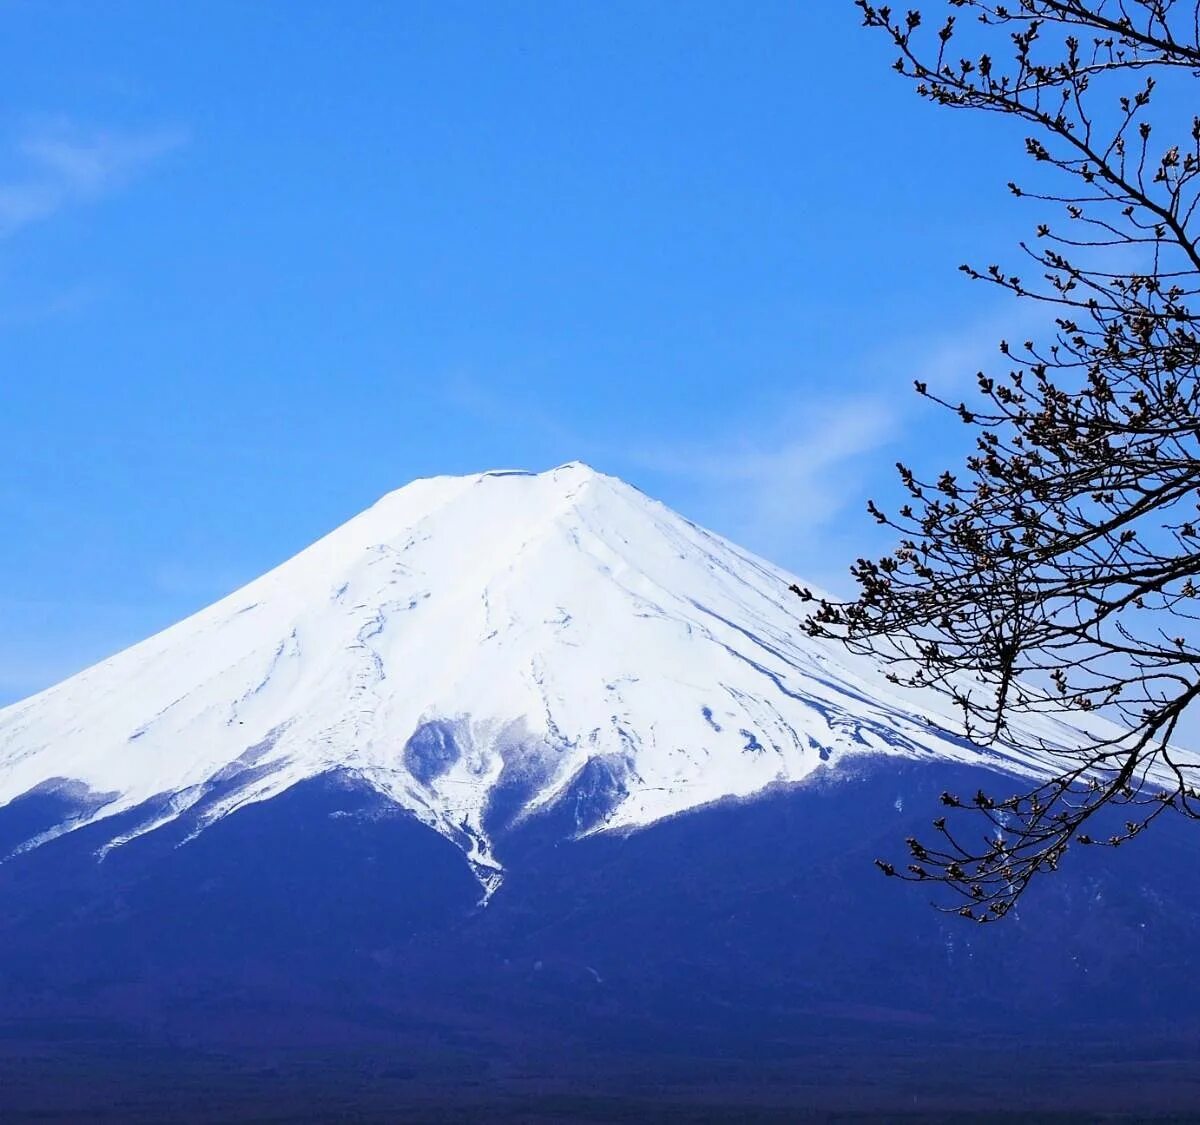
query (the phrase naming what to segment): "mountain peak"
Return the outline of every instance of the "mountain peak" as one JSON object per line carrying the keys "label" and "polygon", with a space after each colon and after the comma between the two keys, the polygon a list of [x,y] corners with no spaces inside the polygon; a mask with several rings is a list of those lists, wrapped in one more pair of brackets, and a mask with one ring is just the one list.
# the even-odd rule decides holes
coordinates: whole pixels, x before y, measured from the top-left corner
{"label": "mountain peak", "polygon": [[564,463],[548,471],[552,474],[567,473],[571,473],[594,476],[603,475],[587,463],[579,460]]}
{"label": "mountain peak", "polygon": [[[876,667],[801,633],[790,575],[693,524],[621,481],[575,461],[538,474],[510,470],[413,481],[258,580],[181,623],[23,703],[0,711],[0,802],[64,780],[89,795],[82,812],[54,832],[139,809],[134,828],[113,836],[113,847],[191,810],[203,825],[322,773],[348,771],[463,848],[485,885],[499,877],[494,836],[501,802],[519,819],[567,806],[579,832],[634,828],[719,799],[748,797],[867,752],[976,762],[986,754],[951,735],[941,700],[894,697]],[[1024,772],[1036,768],[1027,754],[991,750],[989,763]]]}
{"label": "mountain peak", "polygon": [[[513,502],[522,489],[527,501],[535,505],[538,495],[546,497],[554,490],[575,489],[588,482],[601,480],[628,488],[620,479],[600,472],[582,461],[572,461],[541,471],[516,468],[498,468],[470,474],[442,475],[418,478],[384,495],[374,507],[402,504],[423,503],[435,507],[449,499],[461,496],[473,488],[503,486],[502,491],[509,494],[509,502]],[[540,493],[528,491],[531,486],[543,489]]]}

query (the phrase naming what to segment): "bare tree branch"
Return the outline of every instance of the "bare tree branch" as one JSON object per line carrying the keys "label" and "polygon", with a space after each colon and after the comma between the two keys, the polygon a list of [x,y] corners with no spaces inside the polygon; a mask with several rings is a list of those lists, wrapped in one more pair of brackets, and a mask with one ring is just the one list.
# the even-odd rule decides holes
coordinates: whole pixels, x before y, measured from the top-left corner
{"label": "bare tree branch", "polygon": [[[907,867],[879,861],[886,874],[943,885],[959,913],[982,922],[1004,916],[1037,875],[1054,870],[1072,844],[1122,845],[1167,811],[1200,818],[1196,766],[1172,749],[1180,718],[1200,693],[1200,513],[1200,340],[1194,308],[1200,285],[1200,252],[1193,223],[1200,198],[1200,116],[1171,143],[1155,142],[1151,116],[1159,76],[1193,85],[1200,72],[1200,4],[1163,0],[948,0],[939,30],[927,34],[924,16],[856,0],[866,25],[888,35],[900,54],[894,67],[933,105],[1003,114],[1027,125],[1026,152],[1037,168],[1037,191],[1009,184],[1014,195],[1064,209],[1066,233],[1042,220],[1025,251],[1038,275],[1030,282],[996,265],[961,267],[967,275],[1053,309],[1055,329],[1046,343],[1000,344],[1008,370],[978,377],[974,403],[944,401],[918,381],[917,391],[953,412],[975,433],[975,449],[962,470],[927,480],[898,465],[908,500],[897,512],[869,511],[899,537],[893,554],[852,567],[859,593],[851,602],[820,601],[805,629],[885,660],[895,683],[944,691],[960,709],[968,738],[1011,741],[1031,726],[1016,717],[1077,711],[1113,722],[1081,724],[1078,746],[1038,737],[1028,747],[1061,764],[1058,773],[1023,793],[998,799],[982,791],[966,801],[947,792],[930,841],[910,840]],[[1123,830],[1093,838],[1095,815],[1109,805],[1128,808]],[[959,8],[978,17],[967,58],[959,55]]]}

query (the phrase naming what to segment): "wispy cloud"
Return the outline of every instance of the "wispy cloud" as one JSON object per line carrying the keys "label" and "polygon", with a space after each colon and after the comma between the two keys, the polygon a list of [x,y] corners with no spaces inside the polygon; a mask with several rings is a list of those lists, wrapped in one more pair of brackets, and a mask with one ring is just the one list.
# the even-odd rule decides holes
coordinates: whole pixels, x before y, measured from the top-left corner
{"label": "wispy cloud", "polygon": [[841,398],[815,395],[772,412],[774,420],[745,423],[717,446],[669,446],[633,453],[633,459],[648,470],[689,481],[710,519],[751,548],[784,561],[795,555],[797,543],[807,541],[861,495],[871,460],[867,457],[896,437],[899,419],[893,404],[884,395],[856,394]]}
{"label": "wispy cloud", "polygon": [[106,130],[84,130],[61,122],[26,133],[17,140],[5,161],[10,168],[0,179],[0,237],[9,237],[21,229],[48,219],[69,206],[91,202],[122,188],[160,158],[186,142],[185,132],[175,129],[129,132]]}
{"label": "wispy cloud", "polygon": [[[866,500],[893,487],[895,457],[919,459],[931,450],[922,433],[943,432],[935,409],[913,393],[913,381],[919,378],[947,397],[971,393],[975,372],[995,367],[1000,339],[1019,339],[1046,323],[1044,311],[1010,304],[948,330],[926,327],[867,354],[853,357],[825,377],[797,379],[803,385],[792,397],[770,402],[731,424],[719,442],[696,445],[669,442],[630,454],[635,463],[683,483],[694,498],[697,516],[754,550],[798,571],[819,585],[835,589],[845,585],[848,562],[880,545],[880,531],[863,511]],[[955,451],[947,449],[947,466],[954,463]]]}

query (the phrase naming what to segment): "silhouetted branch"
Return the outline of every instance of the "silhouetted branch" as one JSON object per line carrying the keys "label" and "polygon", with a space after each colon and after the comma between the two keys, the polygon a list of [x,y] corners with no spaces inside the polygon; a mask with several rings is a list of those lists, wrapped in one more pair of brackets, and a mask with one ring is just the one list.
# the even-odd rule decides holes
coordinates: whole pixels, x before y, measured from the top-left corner
{"label": "silhouetted branch", "polygon": [[[1035,876],[1054,870],[1072,843],[1123,844],[1168,810],[1200,817],[1195,767],[1171,749],[1180,718],[1200,692],[1200,649],[1191,623],[1200,619],[1200,347],[1194,306],[1200,279],[1200,254],[1193,222],[1200,197],[1200,116],[1171,143],[1156,142],[1149,114],[1160,73],[1192,83],[1200,69],[1200,4],[1162,0],[1015,0],[1014,4],[953,0],[937,30],[927,34],[924,16],[856,0],[867,25],[888,35],[900,53],[894,67],[936,106],[1002,113],[1027,124],[1026,152],[1038,169],[1038,190],[1009,185],[1016,196],[1063,207],[1066,231],[1041,221],[1024,251],[1036,267],[1031,281],[995,265],[961,268],[969,276],[1053,309],[1055,329],[1047,343],[1000,344],[1007,371],[977,375],[978,395],[973,403],[944,401],[918,381],[917,391],[955,413],[976,436],[963,470],[927,480],[902,464],[897,467],[909,500],[895,512],[869,511],[899,537],[891,555],[854,564],[855,601],[821,601],[804,626],[813,636],[834,637],[888,662],[894,682],[949,694],[974,741],[1020,741],[1061,766],[1055,775],[1016,797],[942,798],[950,813],[934,822],[932,842],[910,840],[907,868],[880,861],[885,873],[947,887],[965,916],[988,921],[1008,912]],[[1066,711],[1099,716],[1116,725],[1087,723],[1079,745],[1029,735],[1029,717]],[[1094,815],[1108,805],[1129,809],[1123,830],[1093,838]],[[971,52],[960,55],[957,9],[979,17]],[[985,831],[950,829],[969,810]]]}

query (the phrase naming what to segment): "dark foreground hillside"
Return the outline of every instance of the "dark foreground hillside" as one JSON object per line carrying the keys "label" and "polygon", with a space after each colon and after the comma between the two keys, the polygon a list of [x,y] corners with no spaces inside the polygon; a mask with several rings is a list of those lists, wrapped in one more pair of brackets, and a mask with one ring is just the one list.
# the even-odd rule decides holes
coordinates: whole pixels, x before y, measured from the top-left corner
{"label": "dark foreground hillside", "polygon": [[[974,792],[978,774],[894,761],[876,763],[745,804],[711,807],[630,835],[567,839],[593,796],[585,784],[547,816],[503,836],[507,881],[486,907],[460,853],[448,842],[340,777],[305,783],[270,802],[239,811],[191,840],[186,819],[95,859],[95,848],[114,833],[80,830],[0,865],[0,1115],[6,1120],[712,1120],[882,1119],[1073,1120],[1200,1114],[1200,988],[1193,955],[1200,937],[1200,833],[1173,822],[1118,853],[1079,850],[1060,877],[1036,888],[1006,924],[983,929],[930,910],[921,891],[881,878],[870,862],[928,823],[942,788]],[[33,796],[0,811],[0,845],[8,849],[62,816],[57,797]]]}

